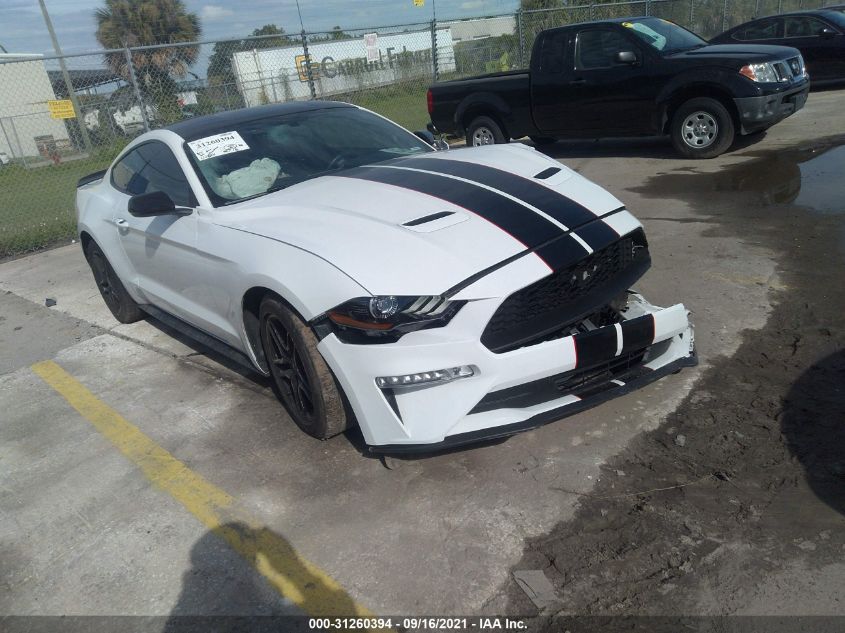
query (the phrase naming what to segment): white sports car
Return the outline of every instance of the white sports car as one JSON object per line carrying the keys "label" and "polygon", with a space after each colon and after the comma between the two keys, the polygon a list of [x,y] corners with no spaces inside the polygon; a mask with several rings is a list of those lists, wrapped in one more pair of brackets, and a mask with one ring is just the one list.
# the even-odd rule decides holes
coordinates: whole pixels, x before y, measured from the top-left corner
{"label": "white sports car", "polygon": [[519,144],[435,152],[425,132],[414,134],[369,111],[346,104],[320,101],[266,106],[191,119],[140,136],[125,148],[108,170],[81,179],[77,193],[78,229],[82,246],[104,300],[119,322],[132,322],[147,313],[224,350],[272,380],[280,400],[303,431],[324,439],[357,424],[371,449],[385,451],[441,448],[510,434],[555,420],[695,363],[693,333],[683,304],[658,309],[630,288],[651,265],[642,225],[608,192],[533,149]]}

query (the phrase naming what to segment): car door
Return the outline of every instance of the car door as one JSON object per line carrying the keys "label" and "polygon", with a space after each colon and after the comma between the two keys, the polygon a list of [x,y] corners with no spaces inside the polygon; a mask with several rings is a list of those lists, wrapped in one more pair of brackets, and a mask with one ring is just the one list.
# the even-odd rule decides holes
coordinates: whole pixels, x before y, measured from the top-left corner
{"label": "car door", "polygon": [[[578,31],[570,45],[572,54],[571,78],[566,88],[568,95],[568,107],[562,122],[565,133],[581,135],[585,132],[601,136],[649,134],[652,130],[652,115],[659,83],[649,80],[651,62],[640,45],[620,28],[586,26]],[[636,56],[636,63],[623,63],[616,60],[617,52],[632,51]]]}
{"label": "car door", "polygon": [[845,57],[842,48],[842,34],[834,27],[819,19],[809,16],[785,16],[784,37],[783,44],[794,47],[800,50],[804,59],[811,80],[828,80],[845,77],[842,73],[843,62],[840,58]]}
{"label": "car door", "polygon": [[197,203],[183,170],[170,148],[164,142],[152,140],[135,147],[113,166],[111,176],[112,186],[122,194],[122,202],[116,206],[113,219],[127,260],[135,275],[139,289],[151,304],[192,323],[191,293],[195,283],[197,225],[198,215],[194,212],[189,215],[174,214],[151,217],[134,217],[127,211],[131,196],[158,191],[166,192],[178,207],[195,208]]}

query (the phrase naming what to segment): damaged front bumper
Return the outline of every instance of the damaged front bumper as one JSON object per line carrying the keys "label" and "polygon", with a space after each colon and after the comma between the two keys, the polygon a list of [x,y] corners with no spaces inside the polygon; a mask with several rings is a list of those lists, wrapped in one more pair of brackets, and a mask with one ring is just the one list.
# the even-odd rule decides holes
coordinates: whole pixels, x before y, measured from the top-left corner
{"label": "damaged front bumper", "polygon": [[[332,335],[322,340],[319,347],[348,396],[366,441],[373,452],[429,452],[521,432],[578,412],[697,363],[692,326],[682,303],[668,308],[655,307],[638,294],[629,291],[628,302],[617,323],[596,328],[587,320],[575,334],[502,353],[493,353],[478,340],[477,323],[486,323],[499,302],[471,301],[447,327],[412,334],[391,345],[345,345]],[[379,386],[377,377],[438,371],[458,367],[472,367],[473,375],[457,380],[409,389],[392,389]]]}

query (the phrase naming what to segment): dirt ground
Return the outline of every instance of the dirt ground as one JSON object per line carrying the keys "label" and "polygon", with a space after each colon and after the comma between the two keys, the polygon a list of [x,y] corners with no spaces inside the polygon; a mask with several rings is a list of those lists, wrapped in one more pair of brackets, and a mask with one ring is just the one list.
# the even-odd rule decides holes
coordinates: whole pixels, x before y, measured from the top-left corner
{"label": "dirt ground", "polygon": [[[560,523],[546,535],[529,540],[516,570],[542,569],[553,584],[559,601],[542,614],[591,616],[742,615],[794,616],[792,621],[767,622],[765,630],[843,630],[845,618],[797,621],[795,615],[845,615],[845,345],[845,200],[842,179],[845,174],[845,136],[801,144],[708,174],[682,170],[655,174],[638,191],[646,197],[684,199],[712,225],[711,234],[738,236],[747,243],[764,246],[777,253],[779,286],[769,288],[774,308],[764,329],[743,332],[743,342],[735,355],[716,359],[681,405],[659,428],[636,437],[625,450],[607,462],[597,485],[588,495],[558,489],[562,499],[577,493],[581,502],[574,518]],[[539,612],[513,580],[508,586],[508,613],[532,615]],[[626,630],[688,630],[676,620],[626,620]],[[619,618],[590,620],[590,631],[623,627]],[[537,619],[537,629],[561,631],[562,620]],[[738,620],[725,630],[749,630],[754,620]]]}

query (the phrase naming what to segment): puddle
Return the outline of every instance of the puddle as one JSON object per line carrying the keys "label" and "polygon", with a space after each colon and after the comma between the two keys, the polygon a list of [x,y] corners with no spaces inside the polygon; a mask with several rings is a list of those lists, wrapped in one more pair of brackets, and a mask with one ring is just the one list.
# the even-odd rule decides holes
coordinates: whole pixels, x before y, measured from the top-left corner
{"label": "puddle", "polygon": [[691,193],[704,194],[719,192],[739,192],[746,195],[746,203],[757,206],[766,206],[776,204],[790,204],[803,206],[823,214],[845,214],[845,138],[839,137],[828,142],[807,148],[766,151],[753,160],[726,167],[713,174],[700,173],[693,169],[661,175],[654,179],[642,192],[662,196],[675,194],[683,197]]}
{"label": "puddle", "polygon": [[845,146],[840,146],[828,150],[799,165],[801,174],[800,179],[800,192],[795,200],[795,204],[806,206],[823,213],[845,213]]}

